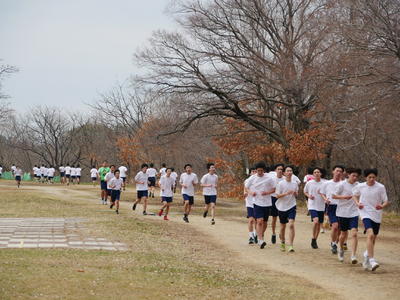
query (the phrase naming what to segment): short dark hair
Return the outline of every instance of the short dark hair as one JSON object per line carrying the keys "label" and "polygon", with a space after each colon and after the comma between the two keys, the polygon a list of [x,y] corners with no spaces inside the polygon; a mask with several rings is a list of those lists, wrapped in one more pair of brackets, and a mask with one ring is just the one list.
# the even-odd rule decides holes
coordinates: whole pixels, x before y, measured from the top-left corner
{"label": "short dark hair", "polygon": [[166,167],[166,164],[164,163],[162,163],[162,167]]}
{"label": "short dark hair", "polygon": [[285,167],[284,165],[284,170],[285,172],[287,168],[291,168],[294,173],[294,166],[290,165],[286,165]]}
{"label": "short dark hair", "polygon": [[213,163],[207,163],[206,167],[207,165],[207,170],[209,170],[211,166],[215,166],[215,164]]}
{"label": "short dark hair", "polygon": [[369,169],[365,169],[364,172],[364,176],[367,177],[368,175],[373,174],[376,176],[378,176],[378,170],[375,168],[367,168]]}
{"label": "short dark hair", "polygon": [[251,172],[252,171],[257,169],[254,167],[250,167],[249,171]]}
{"label": "short dark hair", "polygon": [[166,171],[171,170],[172,173],[173,169],[174,168],[169,167],[168,168],[167,166]]}
{"label": "short dark hair", "polygon": [[359,175],[363,174],[362,173],[360,168],[355,168],[349,167],[345,169],[347,174],[357,173]]}
{"label": "short dark hair", "polygon": [[110,165],[110,168],[113,167],[115,168],[115,165]]}
{"label": "short dark hair", "polygon": [[332,171],[336,169],[337,168],[343,169],[341,170],[344,171],[345,169],[346,168],[342,165],[334,165],[332,169]]}
{"label": "short dark hair", "polygon": [[187,166],[188,168],[188,166],[191,167],[193,166],[190,164],[185,164],[184,167],[185,170]]}
{"label": "short dark hair", "polygon": [[146,168],[148,168],[148,165],[145,163],[144,162],[141,166],[141,169]]}
{"label": "short dark hair", "polygon": [[172,166],[171,171],[173,172],[175,170]]}
{"label": "short dark hair", "polygon": [[94,164],[92,167],[93,168],[95,168]]}
{"label": "short dark hair", "polygon": [[151,163],[149,165],[151,168],[155,166],[153,165],[155,164]]}
{"label": "short dark hair", "polygon": [[314,169],[313,167],[308,167],[307,170],[307,174],[312,174]]}
{"label": "short dark hair", "polygon": [[265,172],[267,170],[267,166],[266,166],[265,162],[261,161],[257,163],[256,163],[254,167],[256,168],[254,169],[258,169],[260,168],[264,169]]}
{"label": "short dark hair", "polygon": [[321,173],[322,174],[326,173],[324,169],[319,167],[313,167],[312,170],[312,174],[315,170],[319,170]]}
{"label": "short dark hair", "polygon": [[114,172],[114,175],[116,173],[120,173],[120,172],[117,168]]}
{"label": "short dark hair", "polygon": [[284,168],[284,164],[283,163],[279,163],[274,165],[274,170],[276,170],[280,165],[283,169]]}

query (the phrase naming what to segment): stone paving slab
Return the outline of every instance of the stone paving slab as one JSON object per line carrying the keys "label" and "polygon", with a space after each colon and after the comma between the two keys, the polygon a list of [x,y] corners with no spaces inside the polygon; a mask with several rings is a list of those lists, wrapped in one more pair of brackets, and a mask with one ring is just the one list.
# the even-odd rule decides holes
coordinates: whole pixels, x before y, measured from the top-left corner
{"label": "stone paving slab", "polygon": [[84,219],[78,218],[0,218],[0,248],[70,248],[114,251],[119,250],[127,250],[126,244],[108,241],[107,239],[87,236],[85,233]]}

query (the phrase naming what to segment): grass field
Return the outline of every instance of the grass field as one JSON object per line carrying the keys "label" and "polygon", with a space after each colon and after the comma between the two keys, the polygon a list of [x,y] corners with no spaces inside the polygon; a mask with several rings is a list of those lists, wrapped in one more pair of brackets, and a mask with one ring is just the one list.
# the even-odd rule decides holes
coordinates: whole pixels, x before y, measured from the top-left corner
{"label": "grass field", "polygon": [[[242,299],[250,297],[265,299],[338,299],[333,294],[304,279],[273,271],[268,271],[240,263],[234,258],[236,254],[212,241],[192,227],[172,222],[161,222],[151,217],[144,220],[128,212],[124,212],[118,215],[95,201],[86,201],[92,199],[98,199],[98,190],[82,186],[66,193],[57,186],[45,186],[46,192],[41,192],[36,185],[17,190],[3,182],[0,186],[0,218],[23,217],[84,217],[87,221],[87,229],[90,234],[125,243],[129,247],[129,251],[114,251],[59,249],[0,249],[0,299],[189,299]],[[224,217],[242,215],[240,211],[227,205],[220,210]],[[133,192],[123,194],[125,199],[133,197]]]}

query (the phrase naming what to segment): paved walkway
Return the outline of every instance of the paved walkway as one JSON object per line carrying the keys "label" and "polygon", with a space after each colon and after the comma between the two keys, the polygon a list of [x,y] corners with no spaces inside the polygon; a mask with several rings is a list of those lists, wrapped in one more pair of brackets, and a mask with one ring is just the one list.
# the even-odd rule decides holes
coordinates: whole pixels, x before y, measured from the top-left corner
{"label": "paved walkway", "polygon": [[83,224],[84,219],[76,218],[0,218],[0,248],[70,248],[108,250],[127,250],[126,244],[111,242],[103,238],[87,237],[85,234],[85,228]]}

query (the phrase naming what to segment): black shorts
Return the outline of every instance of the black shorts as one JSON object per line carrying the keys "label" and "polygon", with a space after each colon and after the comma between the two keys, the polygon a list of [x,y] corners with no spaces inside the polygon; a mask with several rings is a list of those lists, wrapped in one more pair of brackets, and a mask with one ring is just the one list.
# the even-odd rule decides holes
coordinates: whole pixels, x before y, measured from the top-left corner
{"label": "black shorts", "polygon": [[140,199],[144,197],[148,197],[148,190],[140,190],[138,191],[137,192],[137,198]]}
{"label": "black shorts", "polygon": [[68,178],[72,177],[69,175],[71,174],[69,174],[64,175]]}
{"label": "black shorts", "polygon": [[65,177],[65,172],[61,172],[60,175],[60,177]]}
{"label": "black shorts", "polygon": [[318,218],[318,222],[322,224],[324,221],[324,211],[310,210],[309,210],[311,218],[311,220],[312,222],[314,218]]}
{"label": "black shorts", "polygon": [[15,176],[15,180],[17,181],[21,181],[21,176]]}
{"label": "black shorts", "polygon": [[120,196],[121,192],[120,190],[111,190],[111,201],[113,202],[118,201],[120,200]]}
{"label": "black shorts", "polygon": [[148,186],[151,187],[155,187],[156,182],[156,178],[154,177],[149,177],[148,179],[149,183]]}
{"label": "black shorts", "polygon": [[107,182],[103,180],[101,180],[100,184],[101,190],[107,190]]}
{"label": "black shorts", "polygon": [[257,219],[262,219],[266,222],[267,222],[270,214],[271,208],[271,206],[263,207],[265,206],[259,206],[255,204],[254,205],[254,218]]}
{"label": "black shorts", "polygon": [[277,200],[277,198],[273,196],[271,196],[272,202],[272,206],[270,211],[270,215],[273,217],[277,217],[278,215],[278,211],[275,204]]}
{"label": "black shorts", "polygon": [[107,195],[110,196],[111,196],[112,189],[111,191],[111,189],[107,189]]}
{"label": "black shorts", "polygon": [[186,194],[182,194],[184,203],[186,201],[190,202],[189,203],[189,205],[193,205],[194,203],[194,196],[190,196]]}
{"label": "black shorts", "polygon": [[205,203],[205,204],[209,204],[212,203],[216,204],[217,198],[217,196],[215,195],[204,195]]}
{"label": "black shorts", "polygon": [[126,177],[121,177],[124,183],[126,182]]}
{"label": "black shorts", "polygon": [[96,181],[97,179],[97,177],[91,177],[92,181]]}

